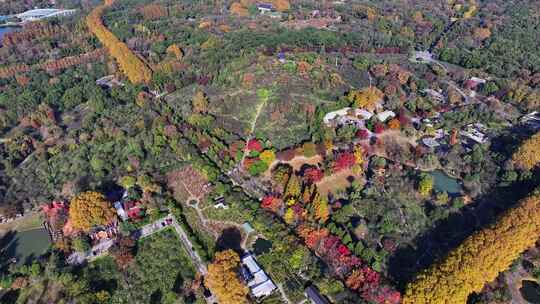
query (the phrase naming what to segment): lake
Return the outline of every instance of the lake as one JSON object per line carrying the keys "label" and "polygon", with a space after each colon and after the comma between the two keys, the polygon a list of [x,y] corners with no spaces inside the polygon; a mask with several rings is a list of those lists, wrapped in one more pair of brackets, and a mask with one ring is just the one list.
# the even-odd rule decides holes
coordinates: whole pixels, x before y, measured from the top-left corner
{"label": "lake", "polygon": [[23,264],[44,253],[49,247],[51,243],[48,233],[44,228],[40,228],[21,232],[9,232],[0,240],[0,244],[5,245],[7,258],[10,259],[16,257],[18,264]]}
{"label": "lake", "polygon": [[526,301],[530,303],[539,304],[540,302],[540,285],[537,283],[533,281],[528,280],[524,280],[522,283],[522,288],[521,286],[520,291],[523,297]]}
{"label": "lake", "polygon": [[434,182],[434,190],[438,192],[447,192],[449,195],[454,196],[461,194],[462,187],[458,180],[447,175],[444,171],[440,170],[436,170],[429,173],[433,176]]}

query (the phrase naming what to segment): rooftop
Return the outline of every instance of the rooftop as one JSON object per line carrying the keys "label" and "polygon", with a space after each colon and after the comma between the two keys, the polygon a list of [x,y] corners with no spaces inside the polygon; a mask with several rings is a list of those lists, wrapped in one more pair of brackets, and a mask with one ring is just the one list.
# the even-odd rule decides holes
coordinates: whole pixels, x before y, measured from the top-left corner
{"label": "rooftop", "polygon": [[308,298],[312,304],[330,304],[330,302],[320,294],[318,290],[312,286],[310,286],[306,288],[305,293]]}

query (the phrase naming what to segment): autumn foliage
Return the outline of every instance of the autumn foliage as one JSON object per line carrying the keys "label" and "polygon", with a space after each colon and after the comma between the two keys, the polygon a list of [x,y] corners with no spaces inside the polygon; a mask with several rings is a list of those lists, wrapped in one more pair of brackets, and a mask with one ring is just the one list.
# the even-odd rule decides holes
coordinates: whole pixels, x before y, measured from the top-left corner
{"label": "autumn foliage", "polygon": [[528,170],[532,169],[540,163],[540,132],[539,132],[523,143],[514,154],[512,158],[513,162],[520,168]]}
{"label": "autumn foliage", "polygon": [[150,4],[140,8],[140,11],[143,16],[145,20],[154,20],[167,16],[168,12],[166,7],[156,4]]}
{"label": "autumn foliage", "polygon": [[111,32],[106,28],[102,22],[101,17],[105,9],[112,4],[115,0],[107,0],[104,5],[101,5],[97,7],[88,15],[86,20],[88,27],[109,51],[112,57],[116,59],[121,69],[132,83],[150,83],[152,76],[152,72],[149,67],[130,50],[125,43],[121,41]]}
{"label": "autumn foliage", "polygon": [[320,181],[324,176],[324,174],[321,169],[320,169],[316,167],[310,167],[305,170],[303,175],[304,179],[307,183],[316,183]]}
{"label": "autumn foliage", "polygon": [[83,231],[89,231],[92,227],[97,226],[106,225],[112,222],[116,216],[115,212],[110,203],[105,198],[103,194],[89,191],[80,194],[71,201],[69,212],[69,218],[74,228]]}
{"label": "autumn foliage", "polygon": [[221,251],[215,254],[214,261],[208,267],[208,274],[205,279],[205,284],[218,299],[219,303],[226,304],[238,304],[247,303],[248,288],[240,281],[237,275],[237,270],[240,265],[240,259],[237,253],[232,250]]}
{"label": "autumn foliage", "polygon": [[355,156],[351,153],[346,152],[338,155],[334,163],[334,172],[338,172],[342,170],[350,168],[355,164],[356,160]]}
{"label": "autumn foliage", "polygon": [[67,31],[65,27],[63,27],[44,22],[32,22],[25,24],[22,31],[18,31],[7,33],[4,36],[1,43],[5,46],[10,46],[18,44],[23,42],[30,41],[38,37],[42,38],[45,37],[53,37],[61,34]]}
{"label": "autumn foliage", "polygon": [[34,65],[30,66],[25,64],[19,64],[0,68],[0,78],[7,78],[15,76],[19,76],[23,74],[32,70],[44,70],[50,73],[57,72],[70,67],[86,63],[93,62],[100,59],[104,57],[105,53],[105,49],[96,49],[96,50],[86,53],[78,55],[66,57],[62,58],[58,60],[52,60],[47,62]]}
{"label": "autumn foliage", "polygon": [[231,5],[230,10],[231,12],[241,17],[244,17],[249,15],[249,12],[247,8],[243,7],[241,3],[237,2],[235,2]]}
{"label": "autumn foliage", "polygon": [[262,208],[270,210],[274,212],[277,212],[282,208],[283,204],[282,200],[280,198],[273,196],[267,196],[263,198],[261,205]]}
{"label": "autumn foliage", "polygon": [[378,89],[379,88],[374,87],[370,87],[359,91],[355,90],[351,91],[347,96],[347,99],[354,104],[355,107],[366,109],[371,111],[375,109],[377,104],[381,101],[384,96],[383,92]]}
{"label": "autumn foliage", "polygon": [[442,260],[419,274],[414,281],[408,284],[403,303],[408,304],[466,303],[470,293],[481,291],[485,283],[493,281],[502,271],[506,270],[521,253],[535,244],[540,236],[540,191],[537,192],[522,200],[519,205],[503,214],[498,221],[489,227],[474,233]]}

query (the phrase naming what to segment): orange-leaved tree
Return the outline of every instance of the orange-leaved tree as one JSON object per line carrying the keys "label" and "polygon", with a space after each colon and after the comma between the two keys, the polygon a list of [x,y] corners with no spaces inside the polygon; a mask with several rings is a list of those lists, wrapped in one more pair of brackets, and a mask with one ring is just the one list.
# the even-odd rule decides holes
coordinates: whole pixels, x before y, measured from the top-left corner
{"label": "orange-leaved tree", "polygon": [[522,144],[514,154],[513,153],[512,159],[515,164],[520,168],[528,170],[532,169],[540,163],[540,131],[530,138],[522,143]]}
{"label": "orange-leaved tree", "polygon": [[214,260],[208,267],[208,274],[205,279],[205,284],[218,299],[219,303],[226,304],[238,304],[247,303],[247,298],[248,288],[239,280],[237,273],[240,263],[240,259],[237,253],[232,250],[227,250],[216,253]]}
{"label": "orange-leaved tree", "polygon": [[152,76],[152,72],[149,67],[130,50],[126,44],[121,41],[111,32],[106,28],[102,22],[101,17],[106,8],[114,3],[114,0],[105,0],[104,4],[97,7],[86,17],[86,22],[89,29],[108,50],[110,52],[111,56],[115,58],[123,72],[132,83],[150,83]]}
{"label": "orange-leaved tree", "polygon": [[84,192],[78,195],[70,202],[69,211],[69,217],[74,228],[85,231],[89,231],[94,226],[106,225],[112,222],[116,217],[115,211],[112,207],[110,202],[108,202],[103,194],[97,192],[89,191],[88,192]]}
{"label": "orange-leaved tree", "polygon": [[406,291],[402,304],[431,304],[446,303],[465,304],[471,293],[481,291],[485,283],[493,281],[502,271],[506,270],[521,253],[535,244],[540,236],[540,188],[528,197],[519,202],[517,206],[507,211],[492,225],[475,233],[469,237],[460,245],[449,253],[444,259],[418,274],[416,278],[407,285]]}

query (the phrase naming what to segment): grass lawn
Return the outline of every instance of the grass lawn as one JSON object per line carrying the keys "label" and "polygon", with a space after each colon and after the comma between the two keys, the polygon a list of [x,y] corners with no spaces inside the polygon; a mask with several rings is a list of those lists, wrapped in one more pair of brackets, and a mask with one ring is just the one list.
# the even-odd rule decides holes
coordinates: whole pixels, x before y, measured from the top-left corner
{"label": "grass lawn", "polygon": [[27,215],[20,218],[14,220],[8,223],[0,224],[0,236],[1,236],[10,231],[14,231],[21,232],[37,229],[42,227],[42,220],[39,212],[32,212]]}

